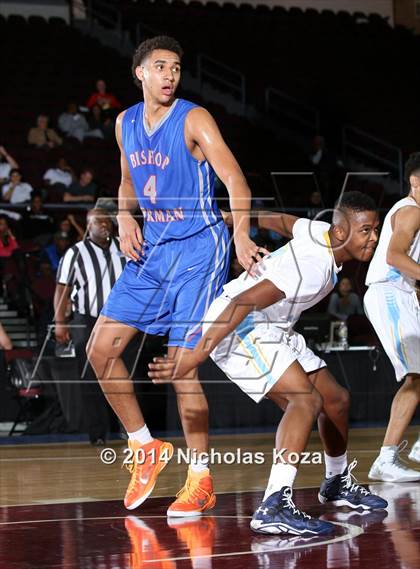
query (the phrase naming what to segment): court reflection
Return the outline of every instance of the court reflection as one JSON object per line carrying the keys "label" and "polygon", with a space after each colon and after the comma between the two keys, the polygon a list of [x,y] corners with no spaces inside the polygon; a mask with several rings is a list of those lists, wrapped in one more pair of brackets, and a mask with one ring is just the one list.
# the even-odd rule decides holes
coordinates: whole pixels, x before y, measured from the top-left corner
{"label": "court reflection", "polygon": [[212,569],[212,558],[217,526],[216,518],[211,516],[182,518],[169,518],[165,528],[160,517],[143,519],[133,516],[128,516],[125,520],[125,527],[131,543],[131,552],[129,556],[129,569],[173,569],[190,558],[192,569]]}
{"label": "court reflection", "polygon": [[389,515],[387,526],[392,543],[396,560],[396,564],[407,569],[420,569],[420,519],[418,506],[420,503],[420,485],[417,483],[403,483],[397,484],[387,483],[375,484],[375,491],[384,493],[389,503],[388,509]]}

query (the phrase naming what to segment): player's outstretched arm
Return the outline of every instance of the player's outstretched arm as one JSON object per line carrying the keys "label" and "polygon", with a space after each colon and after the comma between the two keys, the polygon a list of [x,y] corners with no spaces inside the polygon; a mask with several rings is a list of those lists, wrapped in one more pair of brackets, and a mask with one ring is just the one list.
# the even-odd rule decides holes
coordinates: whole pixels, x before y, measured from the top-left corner
{"label": "player's outstretched arm", "polygon": [[[291,239],[293,236],[293,227],[295,223],[299,218],[292,215],[281,213],[268,211],[252,210],[250,214],[251,219],[257,219],[258,227],[262,229],[272,230],[284,237]],[[226,225],[231,226],[233,225],[233,217],[231,212],[223,210],[221,210],[222,217]]]}
{"label": "player's outstretched arm", "polygon": [[408,253],[415,237],[420,228],[420,209],[412,206],[408,206],[402,208],[395,213],[393,217],[393,233],[388,248],[386,262],[404,274],[411,278],[418,280],[420,279],[420,264],[411,258]]}
{"label": "player's outstretched arm", "polygon": [[292,215],[283,213],[266,211],[257,212],[259,228],[273,231],[284,237],[291,239],[293,236],[293,229],[294,225],[299,218]]}
{"label": "player's outstretched arm", "polygon": [[118,193],[118,212],[117,219],[119,232],[121,252],[132,260],[137,261],[140,259],[139,251],[141,251],[143,243],[143,238],[141,229],[133,214],[138,207],[138,203],[127,160],[122,145],[122,123],[125,111],[118,115],[116,123],[116,139],[120,149],[121,161],[121,180]]}
{"label": "player's outstretched arm", "polygon": [[249,237],[250,222],[249,216],[251,201],[251,192],[239,165],[223,138],[215,121],[208,111],[202,108],[194,108],[187,116],[185,127],[185,135],[188,146],[197,146],[207,160],[211,164],[221,181],[226,185],[230,198],[230,205],[232,213],[234,230],[234,239],[237,258],[241,265],[253,275],[254,274],[253,265],[262,258],[262,254],[268,252],[258,247]]}
{"label": "player's outstretched arm", "polygon": [[194,350],[182,353],[179,359],[154,358],[154,362],[149,364],[149,375],[155,383],[165,382],[184,377],[192,370],[205,361],[210,354],[224,338],[238,326],[251,311],[260,310],[277,302],[285,297],[284,291],[279,290],[270,280],[266,279],[232,299],[226,308],[212,324],[195,348]]}

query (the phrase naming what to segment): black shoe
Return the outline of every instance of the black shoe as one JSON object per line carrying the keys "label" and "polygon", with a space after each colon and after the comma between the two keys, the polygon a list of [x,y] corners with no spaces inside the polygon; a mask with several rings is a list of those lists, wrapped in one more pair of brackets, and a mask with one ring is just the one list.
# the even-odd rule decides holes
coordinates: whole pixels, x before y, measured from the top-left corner
{"label": "black shoe", "polygon": [[292,488],[288,487],[284,487],[280,490],[270,495],[260,506],[254,514],[250,525],[253,530],[259,533],[277,534],[284,533],[288,533],[294,535],[304,535],[308,536],[323,535],[331,533],[334,529],[334,524],[314,518],[300,511],[295,505],[292,500]]}
{"label": "black shoe", "polygon": [[352,478],[354,478],[351,472],[357,464],[357,460],[353,460],[353,462],[347,466],[343,473],[326,479],[322,482],[318,496],[320,502],[324,504],[329,502],[336,506],[347,506],[354,509],[361,508],[366,510],[377,509],[384,509],[388,507],[388,502],[365,488],[353,482]]}

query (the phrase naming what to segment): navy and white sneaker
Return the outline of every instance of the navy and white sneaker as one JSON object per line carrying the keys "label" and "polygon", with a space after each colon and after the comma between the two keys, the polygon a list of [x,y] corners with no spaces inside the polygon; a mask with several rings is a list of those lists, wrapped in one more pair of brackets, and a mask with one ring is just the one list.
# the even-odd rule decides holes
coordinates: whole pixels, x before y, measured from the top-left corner
{"label": "navy and white sneaker", "polygon": [[279,491],[275,492],[268,497],[259,507],[255,512],[250,525],[252,530],[259,533],[270,534],[277,534],[286,533],[294,535],[304,535],[309,536],[326,535],[334,531],[334,524],[314,518],[300,511],[293,502],[292,497],[292,487],[284,487]]}
{"label": "navy and white sneaker", "polygon": [[318,496],[320,502],[324,504],[329,502],[336,506],[347,506],[354,509],[361,508],[365,510],[380,509],[385,509],[388,505],[387,501],[354,482],[353,479],[356,480],[352,474],[352,471],[357,464],[357,460],[353,460],[346,468],[343,473],[326,479],[322,482]]}

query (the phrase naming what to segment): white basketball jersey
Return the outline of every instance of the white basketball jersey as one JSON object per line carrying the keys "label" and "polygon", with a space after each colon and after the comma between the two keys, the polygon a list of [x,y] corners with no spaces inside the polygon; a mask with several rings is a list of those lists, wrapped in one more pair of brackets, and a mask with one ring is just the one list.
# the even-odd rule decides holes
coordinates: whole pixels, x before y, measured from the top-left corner
{"label": "white basketball jersey", "polygon": [[[415,284],[415,280],[403,274],[396,268],[387,264],[386,260],[388,247],[393,233],[391,222],[392,216],[400,209],[407,206],[420,207],[412,197],[407,197],[398,201],[391,209],[386,216],[383,225],[378,245],[372,260],[370,264],[366,279],[366,285],[370,285],[376,283],[389,283],[407,291],[413,291]],[[420,262],[420,231],[418,231],[415,236],[412,244],[408,253],[411,258],[418,263]]]}
{"label": "white basketball jersey", "polygon": [[284,292],[285,298],[262,310],[253,313],[256,322],[267,322],[283,328],[291,328],[298,320],[302,312],[315,305],[332,291],[337,281],[337,273],[342,269],[336,265],[329,237],[330,224],[324,222],[300,218],[295,223],[293,229],[293,238],[289,243],[266,256],[259,264],[259,276],[253,278],[245,271],[236,279],[223,286],[226,295],[233,298],[267,278],[280,290]]}

